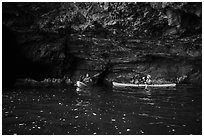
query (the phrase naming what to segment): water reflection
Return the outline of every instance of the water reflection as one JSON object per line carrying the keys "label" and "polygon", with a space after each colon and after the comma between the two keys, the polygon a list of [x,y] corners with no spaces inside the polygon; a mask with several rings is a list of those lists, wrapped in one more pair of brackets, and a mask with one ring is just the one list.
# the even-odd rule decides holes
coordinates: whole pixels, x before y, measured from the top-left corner
{"label": "water reflection", "polygon": [[3,97],[2,112],[3,134],[95,134],[173,134],[201,134],[202,113],[201,112],[202,108],[201,103],[202,102],[200,89],[190,88],[185,89],[169,90],[153,89],[149,90],[139,89],[126,89],[122,90],[116,89],[111,90],[111,92],[107,92],[108,89],[98,88],[83,90],[77,90],[71,86],[66,88],[58,89],[51,88],[27,89],[17,89],[13,91],[3,91]]}

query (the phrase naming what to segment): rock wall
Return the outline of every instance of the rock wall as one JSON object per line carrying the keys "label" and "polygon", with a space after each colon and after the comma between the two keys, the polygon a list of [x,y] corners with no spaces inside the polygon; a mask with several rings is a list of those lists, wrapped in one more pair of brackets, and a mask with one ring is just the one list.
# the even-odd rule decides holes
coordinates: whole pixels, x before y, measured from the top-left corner
{"label": "rock wall", "polygon": [[25,3],[4,3],[3,6],[3,64],[3,85],[9,86],[13,84],[17,78],[31,78],[40,81],[46,78],[60,78],[67,76],[75,80],[82,74],[88,72],[94,74],[101,71],[108,62],[113,64],[113,72],[110,76],[109,80],[124,76],[128,78],[137,73],[151,74],[154,79],[162,79],[173,82],[178,81],[200,84],[202,75],[202,49],[202,36],[200,31],[202,27],[200,23],[202,20],[199,11],[202,7],[200,3],[166,3],[172,10],[167,9],[166,11],[154,5],[164,5],[164,3],[83,3]]}

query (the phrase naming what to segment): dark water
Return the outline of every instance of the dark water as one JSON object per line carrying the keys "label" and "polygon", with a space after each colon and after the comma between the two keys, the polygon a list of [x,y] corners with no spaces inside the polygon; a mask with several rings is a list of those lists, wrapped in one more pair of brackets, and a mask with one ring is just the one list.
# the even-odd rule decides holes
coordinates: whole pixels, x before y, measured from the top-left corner
{"label": "dark water", "polygon": [[3,92],[2,116],[3,134],[168,134],[202,134],[202,103],[201,88],[195,88],[183,86],[176,89],[152,89],[148,90],[140,89],[111,89],[95,87],[87,90],[78,90],[74,87],[70,86],[65,88],[21,88]]}

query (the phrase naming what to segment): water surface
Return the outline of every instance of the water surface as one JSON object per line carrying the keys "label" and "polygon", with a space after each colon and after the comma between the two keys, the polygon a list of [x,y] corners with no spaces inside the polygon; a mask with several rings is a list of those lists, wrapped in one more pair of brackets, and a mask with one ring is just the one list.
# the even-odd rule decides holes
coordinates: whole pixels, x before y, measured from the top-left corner
{"label": "water surface", "polygon": [[177,87],[177,89],[150,89],[148,90],[135,88],[133,89],[111,89],[95,87],[87,90],[79,90],[74,87],[70,86],[69,87],[53,88],[54,87],[38,88],[19,88],[11,90],[3,90],[2,117],[2,128],[3,134],[79,134],[106,134],[110,135],[115,134],[165,134],[202,134],[202,103],[201,88],[194,88],[185,86]]}

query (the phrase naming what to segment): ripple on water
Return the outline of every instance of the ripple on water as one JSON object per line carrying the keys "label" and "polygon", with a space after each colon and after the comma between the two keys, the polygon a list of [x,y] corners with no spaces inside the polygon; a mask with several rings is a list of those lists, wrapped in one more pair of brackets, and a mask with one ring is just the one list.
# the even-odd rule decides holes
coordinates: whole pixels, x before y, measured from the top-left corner
{"label": "ripple on water", "polygon": [[75,119],[78,119],[79,117],[80,116],[75,116]]}
{"label": "ripple on water", "polygon": [[115,122],[116,120],[117,119],[113,118],[112,117],[111,122]]}
{"label": "ripple on water", "polygon": [[130,130],[130,128],[126,128],[128,129],[125,131],[129,132]]}
{"label": "ripple on water", "polygon": [[[56,92],[47,94],[45,95],[52,97],[49,101],[42,96],[40,97],[32,92],[32,94],[26,91],[18,95],[17,94],[4,96],[3,101],[3,114],[9,116],[9,117],[3,117],[3,121],[4,126],[3,133],[20,133],[19,129],[25,133],[53,134],[51,133],[57,134],[60,129],[66,134],[79,134],[83,133],[90,134],[114,134],[112,133],[121,134],[147,134],[152,133],[151,128],[155,128],[154,133],[179,134],[181,130],[183,134],[195,133],[199,130],[190,129],[188,128],[195,125],[195,129],[199,129],[201,127],[196,120],[197,119],[196,114],[201,111],[199,108],[198,100],[192,98],[188,95],[187,99],[180,101],[180,94],[176,97],[177,91],[173,94],[166,93],[161,91],[152,93],[151,98],[145,94],[137,93],[132,94],[120,93],[114,94],[116,93],[101,95],[100,99],[96,98],[93,93],[89,98],[78,97],[71,99],[71,101],[67,102],[70,98]],[[186,120],[196,121],[193,123],[186,123]],[[68,129],[63,129],[61,128],[67,124]],[[14,123],[13,125],[8,123],[9,120]],[[172,97],[168,100],[164,98],[171,96]],[[64,107],[60,107],[58,106],[65,103]],[[14,122],[10,117],[11,114],[13,116]],[[27,99],[23,99],[23,96],[27,96]],[[37,102],[38,97],[41,102]],[[25,113],[30,112],[25,117]],[[33,107],[28,107],[28,105],[35,106]],[[64,100],[59,100],[60,98],[64,98]],[[11,100],[16,103],[10,103]],[[162,94],[162,98],[160,98],[160,94]],[[35,98],[35,102],[31,100]],[[52,125],[56,125],[54,129]],[[14,104],[15,104],[15,109],[13,109]],[[203,119],[199,118],[200,122]],[[189,104],[187,105],[180,105],[182,104]],[[80,100],[77,103],[76,100]],[[177,125],[179,121],[180,125]],[[159,130],[162,129],[162,132]]]}

